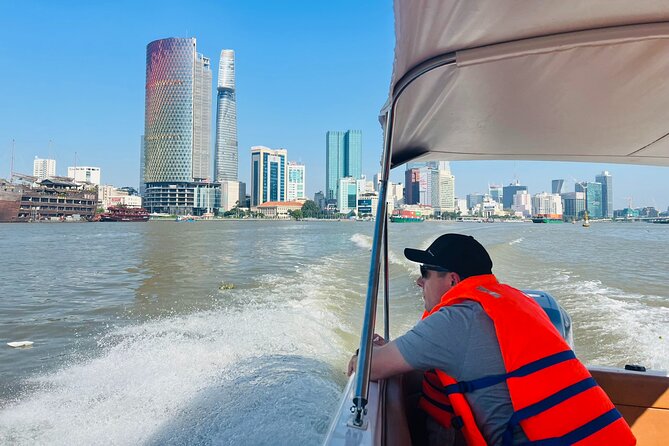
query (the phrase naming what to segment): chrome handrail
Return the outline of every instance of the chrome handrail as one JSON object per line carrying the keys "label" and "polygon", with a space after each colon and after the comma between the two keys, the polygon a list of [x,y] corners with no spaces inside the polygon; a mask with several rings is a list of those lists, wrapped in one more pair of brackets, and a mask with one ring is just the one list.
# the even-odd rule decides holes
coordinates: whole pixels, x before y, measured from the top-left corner
{"label": "chrome handrail", "polygon": [[[364,418],[368,397],[370,374],[371,370],[372,340],[375,325],[379,283],[381,246],[384,234],[387,230],[387,192],[390,164],[392,134],[393,106],[391,105],[386,113],[386,122],[384,134],[384,148],[381,180],[371,255],[370,268],[363,323],[356,370],[356,381],[355,392],[351,409],[353,413],[352,425],[360,428],[364,427]],[[386,290],[388,285],[386,280]]]}

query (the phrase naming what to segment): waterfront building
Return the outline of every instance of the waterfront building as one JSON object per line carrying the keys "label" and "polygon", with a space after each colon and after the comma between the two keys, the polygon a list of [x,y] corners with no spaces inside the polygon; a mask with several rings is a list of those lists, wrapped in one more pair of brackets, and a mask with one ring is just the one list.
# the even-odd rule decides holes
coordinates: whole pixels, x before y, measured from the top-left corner
{"label": "waterfront building", "polygon": [[467,199],[455,198],[455,211],[460,213],[462,215],[469,215],[469,210],[467,207]]}
{"label": "waterfront building", "polygon": [[339,195],[337,198],[339,212],[345,214],[357,209],[358,189],[358,180],[352,177],[345,177],[340,179],[338,187]]}
{"label": "waterfront building", "polygon": [[200,212],[208,208],[220,192],[220,186],[208,184],[211,178],[211,87],[212,79],[209,59],[196,51],[196,38],[168,38],[151,42],[147,45],[145,111],[144,158],[145,207],[151,212],[164,212],[181,215]]}
{"label": "waterfront building", "polygon": [[544,192],[533,195],[532,200],[532,205],[533,215],[551,218],[555,219],[562,218],[563,214],[562,199],[559,194],[551,194]]}
{"label": "waterfront building", "polygon": [[563,205],[563,215],[565,218],[574,220],[583,218],[583,216],[585,209],[585,192],[569,192],[567,193],[563,193],[561,194]]}
{"label": "waterfront building", "polygon": [[220,181],[221,187],[221,196],[220,200],[219,213],[229,211],[235,207],[244,207],[242,191],[240,187],[242,183],[232,180],[224,180]]}
{"label": "waterfront building", "polygon": [[397,207],[401,205],[405,204],[404,199],[404,191],[405,189],[403,183],[398,183],[388,182],[387,194],[388,194],[387,202],[393,204],[393,207]]}
{"label": "waterfront building", "polygon": [[129,191],[122,188],[117,188],[111,185],[102,185],[98,187],[98,201],[99,207],[103,208],[105,211],[111,206],[142,207],[142,198],[137,195],[130,194]]}
{"label": "waterfront building", "polygon": [[287,168],[288,172],[287,200],[290,201],[306,200],[305,173],[305,165],[294,162],[288,162]]}
{"label": "waterfront building", "polygon": [[86,183],[95,185],[99,186],[101,182],[101,173],[99,167],[81,166],[74,167],[68,167],[67,172],[68,172],[67,176],[73,179],[75,183]]}
{"label": "waterfront building", "polygon": [[322,190],[314,194],[314,198],[313,201],[317,204],[320,209],[325,209],[326,201],[325,195]]}
{"label": "waterfront building", "polygon": [[440,216],[442,213],[455,211],[455,178],[450,171],[447,161],[441,164],[439,169],[435,171],[433,170],[431,175],[432,185],[432,191],[431,206],[432,204],[436,216]]}
{"label": "waterfront building", "polygon": [[214,177],[217,182],[238,180],[238,151],[237,128],[235,73],[235,55],[233,50],[227,49],[221,51],[218,75],[217,88],[216,144],[215,149],[215,172]]}
{"label": "waterfront building", "polygon": [[72,221],[91,220],[95,214],[97,203],[97,193],[96,188],[89,185],[78,184],[58,177],[43,179],[29,185],[6,183],[0,180],[0,222],[23,222],[48,220],[53,221]]}
{"label": "waterfront building", "polygon": [[551,192],[554,194],[561,194],[562,192],[563,187],[564,183],[564,179],[556,179],[552,180],[552,185]]}
{"label": "waterfront building", "polygon": [[[376,218],[377,211],[378,205],[378,193],[374,192],[368,192],[358,195],[356,213],[358,217],[367,217]],[[388,210],[389,214],[393,211],[389,211]]]}
{"label": "waterfront building", "polygon": [[[532,206],[531,197],[526,189],[524,190],[520,190],[514,193],[511,208],[515,215],[520,217],[527,218],[532,216]],[[506,194],[505,197],[506,200]]]}
{"label": "waterfront building", "polygon": [[607,171],[603,171],[601,175],[597,175],[594,180],[602,185],[602,218],[613,218],[613,194],[612,175]]}
{"label": "waterfront building", "polygon": [[35,157],[33,164],[33,174],[38,180],[42,180],[56,175],[56,161],[53,159],[43,159]]}
{"label": "waterfront building", "polygon": [[262,213],[267,218],[286,219],[290,219],[291,217],[289,213],[291,211],[301,210],[304,203],[303,202],[289,201],[271,201],[260,204],[256,209],[258,213]]}
{"label": "waterfront building", "polygon": [[255,146],[251,148],[251,206],[256,207],[266,202],[287,201],[287,150],[283,149],[273,149],[263,146]]}
{"label": "waterfront building", "polygon": [[602,184],[595,182],[577,182],[575,185],[575,192],[585,192],[585,210],[587,211],[589,218],[598,219],[603,217],[602,210]]}
{"label": "waterfront building", "polygon": [[513,198],[516,193],[520,191],[528,191],[527,186],[522,186],[517,179],[515,182],[503,187],[503,209],[512,209],[514,202]]}
{"label": "waterfront building", "polygon": [[337,199],[339,194],[337,187],[341,178],[350,177],[357,179],[361,178],[362,172],[362,132],[359,130],[348,130],[344,132],[340,131],[330,131],[326,132],[326,199]]}
{"label": "waterfront building", "polygon": [[471,194],[467,194],[466,198],[467,202],[467,208],[471,210],[472,209],[477,208],[475,207],[483,202],[486,195],[487,194],[477,193],[473,193]]}
{"label": "waterfront building", "polygon": [[501,204],[503,204],[503,185],[489,184],[488,189],[488,193],[493,200]]}

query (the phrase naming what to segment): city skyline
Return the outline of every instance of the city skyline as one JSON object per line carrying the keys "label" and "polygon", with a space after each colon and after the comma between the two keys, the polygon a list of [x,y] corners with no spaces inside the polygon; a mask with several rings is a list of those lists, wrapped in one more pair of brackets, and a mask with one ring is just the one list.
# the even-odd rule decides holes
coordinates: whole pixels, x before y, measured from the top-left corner
{"label": "city skyline", "polygon": [[[394,45],[392,7],[382,2],[363,3],[348,1],[335,4],[285,5],[256,1],[222,5],[203,3],[197,7],[148,1],[139,5],[123,3],[66,6],[43,3],[3,3],[0,7],[1,16],[13,18],[0,29],[0,50],[6,60],[21,60],[27,53],[40,60],[40,71],[27,64],[7,64],[1,74],[0,91],[6,105],[0,113],[0,177],[8,178],[14,145],[14,172],[31,173],[34,156],[57,160],[58,174],[65,175],[65,166],[79,164],[101,167],[105,183],[138,187],[140,165],[138,136],[143,134],[145,43],[170,36],[197,37],[199,51],[206,55],[218,55],[223,47],[235,49],[236,88],[240,182],[250,182],[250,147],[257,145],[289,148],[292,159],[308,166],[307,197],[322,189],[325,173],[322,134],[332,128],[354,128],[363,130],[362,172],[370,178],[377,173],[381,148],[381,130],[376,116],[387,97]],[[462,197],[471,192],[485,192],[488,182],[507,185],[516,177],[533,192],[551,191],[550,180],[563,177],[567,183],[593,179],[593,174],[607,169],[616,177],[614,209],[625,207],[629,196],[635,206],[654,206],[664,211],[669,205],[669,178],[667,168],[603,164],[482,161],[478,162],[451,162],[451,170],[457,178],[456,195]],[[332,25],[341,23],[344,10],[348,15],[341,33],[331,33]],[[403,182],[402,166],[391,173],[391,181]],[[329,64],[319,63],[313,55],[327,51]],[[104,102],[90,99],[98,97],[101,84],[105,88]],[[212,72],[219,69],[219,61],[211,58]],[[281,23],[286,32],[275,33],[276,23]],[[213,143],[216,114],[211,113]],[[220,18],[224,16],[233,18],[220,27]],[[42,100],[45,89],[49,91],[50,101]],[[86,70],[71,69],[85,62]],[[212,101],[217,99],[217,88],[212,89]],[[102,54],[100,42],[109,43]]]}

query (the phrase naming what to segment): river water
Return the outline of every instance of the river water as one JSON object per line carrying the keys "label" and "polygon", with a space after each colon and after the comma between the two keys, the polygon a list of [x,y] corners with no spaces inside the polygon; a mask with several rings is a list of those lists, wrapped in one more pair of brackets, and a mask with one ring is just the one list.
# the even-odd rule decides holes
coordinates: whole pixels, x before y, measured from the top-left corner
{"label": "river water", "polygon": [[[373,227],[373,223],[337,222],[202,221],[194,223],[0,224],[0,444],[106,445],[211,444],[320,444],[345,383],[344,366],[359,340]],[[449,231],[474,235],[490,252],[498,279],[519,288],[541,289],[552,293],[574,318],[576,353],[586,364],[619,366],[634,363],[665,370],[669,368],[669,226],[643,223],[594,223],[588,230],[579,225],[495,224],[425,222],[423,224],[390,224],[391,336],[402,334],[416,321],[422,310],[421,296],[414,282],[419,268],[401,256],[404,246],[425,248],[436,236]],[[33,348],[11,349],[5,342],[33,340]]]}

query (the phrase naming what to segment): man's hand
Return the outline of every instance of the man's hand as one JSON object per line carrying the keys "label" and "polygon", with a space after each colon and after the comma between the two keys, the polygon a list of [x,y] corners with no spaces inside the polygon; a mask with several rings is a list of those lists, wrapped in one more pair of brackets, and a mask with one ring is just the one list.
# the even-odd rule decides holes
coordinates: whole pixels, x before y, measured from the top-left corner
{"label": "man's hand", "polygon": [[[348,363],[347,372],[347,376],[350,377],[353,372],[355,372],[357,365],[358,354],[356,351],[356,354],[352,356]],[[372,341],[374,346],[381,346],[386,344],[385,339],[381,336],[374,333]]]}

